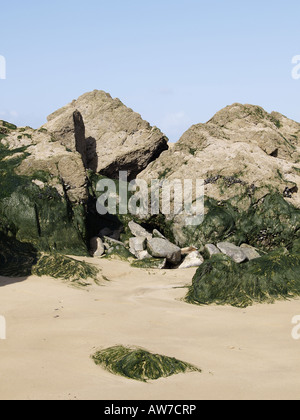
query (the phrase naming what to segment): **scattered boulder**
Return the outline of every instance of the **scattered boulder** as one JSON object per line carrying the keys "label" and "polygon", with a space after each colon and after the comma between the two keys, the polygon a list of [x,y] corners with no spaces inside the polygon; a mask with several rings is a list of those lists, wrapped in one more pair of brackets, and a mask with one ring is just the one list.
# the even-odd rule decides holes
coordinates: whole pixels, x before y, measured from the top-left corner
{"label": "scattered boulder", "polygon": [[200,251],[195,251],[187,255],[184,261],[179,267],[179,269],[186,269],[194,267],[198,267],[202,265],[204,263],[204,259],[199,252]]}
{"label": "scattered boulder", "polygon": [[152,256],[147,252],[149,251],[145,250],[143,251],[137,251],[135,254],[138,260],[141,260],[152,259]]}
{"label": "scattered boulder", "polygon": [[152,234],[151,234],[145,229],[141,226],[133,221],[129,222],[128,226],[132,234],[136,237],[143,237],[149,240],[150,239],[152,239]]}
{"label": "scattered boulder", "polygon": [[100,237],[95,237],[91,239],[90,244],[90,252],[93,257],[100,257],[104,255],[105,251],[105,247],[103,242]]}
{"label": "scattered boulder", "polygon": [[137,252],[145,251],[146,247],[146,238],[144,237],[133,237],[135,238],[130,238],[129,241],[130,252],[135,255],[136,255]]}
{"label": "scattered boulder", "polygon": [[210,258],[214,255],[222,254],[221,253],[220,251],[215,245],[211,244],[206,244],[204,250],[205,252],[208,256]]}
{"label": "scattered boulder", "polygon": [[240,248],[241,248],[244,253],[247,257],[249,261],[259,258],[261,258],[261,256],[254,247],[251,246],[246,244],[242,244]]}
{"label": "scattered boulder", "polygon": [[152,235],[153,233],[153,238],[156,238],[165,239],[167,238],[156,229],[154,229]]}
{"label": "scattered boulder", "polygon": [[166,258],[168,262],[174,265],[180,264],[181,260],[181,249],[177,246],[168,241],[169,240],[158,238],[154,238],[147,241],[147,249],[148,251],[153,257],[158,258]]}
{"label": "scattered boulder", "polygon": [[198,251],[198,249],[194,247],[188,247],[181,249],[181,253],[184,257],[184,255],[188,255],[196,251]]}
{"label": "scattered boulder", "polygon": [[239,263],[246,262],[247,258],[246,254],[244,253],[242,249],[231,243],[225,242],[217,244],[217,246],[222,253],[227,256],[231,258],[234,262]]}

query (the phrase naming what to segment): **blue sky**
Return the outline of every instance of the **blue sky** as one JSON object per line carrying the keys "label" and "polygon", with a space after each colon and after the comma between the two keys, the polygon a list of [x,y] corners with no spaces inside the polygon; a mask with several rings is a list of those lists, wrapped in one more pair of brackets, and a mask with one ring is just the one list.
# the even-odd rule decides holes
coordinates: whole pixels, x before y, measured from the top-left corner
{"label": "blue sky", "polygon": [[36,128],[46,122],[47,115],[84,93],[96,89],[104,90],[121,99],[125,104],[141,114],[146,120],[162,129],[171,141],[175,141],[193,124],[207,121],[220,109],[235,102],[250,103],[262,106],[268,111],[276,110],[300,122],[300,81],[292,78],[292,58],[300,53],[300,0],[273,1],[200,0],[85,0],[43,0],[10,0],[1,3],[0,54],[7,59],[7,80],[0,80],[0,117],[20,125],[29,125]]}

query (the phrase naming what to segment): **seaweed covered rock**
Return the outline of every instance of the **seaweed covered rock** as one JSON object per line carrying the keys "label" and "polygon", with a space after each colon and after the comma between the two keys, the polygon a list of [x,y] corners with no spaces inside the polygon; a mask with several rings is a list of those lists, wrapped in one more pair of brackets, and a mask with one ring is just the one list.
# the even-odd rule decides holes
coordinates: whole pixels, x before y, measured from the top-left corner
{"label": "seaweed covered rock", "polygon": [[188,363],[180,361],[175,358],[151,353],[143,348],[116,346],[96,352],[92,357],[95,363],[103,367],[113,374],[122,376],[128,379],[131,379],[146,382],[150,380],[156,380],[160,378],[166,378],[179,373],[197,372],[201,372],[200,369]]}
{"label": "seaweed covered rock", "polygon": [[51,136],[44,131],[35,130],[28,134],[32,129],[13,128],[1,135],[0,152],[0,231],[7,237],[13,238],[19,243],[31,244],[35,250],[46,252],[61,252],[66,254],[87,255],[86,240],[86,226],[85,203],[87,196],[86,183],[83,165],[79,153],[68,152],[62,145],[51,143]]}
{"label": "seaweed covered rock", "polygon": [[243,308],[256,303],[272,303],[276,300],[281,299],[286,299],[300,296],[300,254],[289,253],[286,249],[280,249],[258,259],[253,260],[244,264],[237,264],[228,257],[221,255],[215,255],[209,260],[205,261],[203,265],[198,269],[193,279],[193,283],[189,291],[187,298],[188,302],[205,305],[209,304],[230,305]]}
{"label": "seaweed covered rock", "polygon": [[231,242],[237,245],[246,244],[267,252],[283,246],[287,246],[292,242],[299,238],[300,234],[299,230],[300,226],[300,210],[287,201],[278,193],[264,195],[266,196],[257,201],[253,201],[247,209],[240,208],[231,204],[230,201],[219,202],[213,199],[207,198],[205,202],[205,209],[206,215],[202,224],[192,228],[184,226],[181,229],[182,238],[180,242],[181,246],[193,245],[199,248],[208,243],[212,244],[216,244],[220,242]]}

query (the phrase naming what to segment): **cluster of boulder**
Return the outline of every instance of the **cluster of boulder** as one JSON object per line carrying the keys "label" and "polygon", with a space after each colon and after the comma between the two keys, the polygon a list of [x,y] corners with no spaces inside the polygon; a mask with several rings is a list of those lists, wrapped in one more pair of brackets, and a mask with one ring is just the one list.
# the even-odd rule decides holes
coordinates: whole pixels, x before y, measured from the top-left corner
{"label": "cluster of boulder", "polygon": [[[153,268],[157,268],[162,269],[167,267],[171,268],[186,269],[201,266],[205,260],[199,250],[193,246],[185,248],[181,248],[171,242],[162,234],[156,229],[151,233],[141,226],[133,221],[128,224],[132,236],[126,244],[119,240],[121,231],[113,231],[107,228],[101,230],[99,237],[93,237],[90,244],[91,254],[94,257],[100,257],[111,254],[115,251],[119,251],[125,248],[127,248],[131,256],[140,261],[157,259],[158,264],[153,264]],[[211,244],[207,244],[202,251],[203,255],[208,258],[218,254],[223,254],[231,258],[234,262],[238,264],[258,258],[261,256],[254,247],[244,244],[239,247],[229,242],[223,242],[216,245]]]}
{"label": "cluster of boulder", "polygon": [[238,264],[253,260],[262,257],[255,248],[247,244],[243,244],[239,247],[231,243],[227,242],[217,243],[217,246],[212,244],[208,244],[204,247],[204,251],[206,255],[210,258],[214,255],[223,254],[231,258],[234,262]]}

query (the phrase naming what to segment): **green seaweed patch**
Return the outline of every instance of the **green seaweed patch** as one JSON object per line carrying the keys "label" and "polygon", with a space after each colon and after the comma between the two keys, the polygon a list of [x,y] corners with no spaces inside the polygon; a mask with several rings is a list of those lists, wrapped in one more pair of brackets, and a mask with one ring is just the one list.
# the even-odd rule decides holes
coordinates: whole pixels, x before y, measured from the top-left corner
{"label": "green seaweed patch", "polygon": [[88,281],[91,280],[98,284],[99,280],[98,281],[99,270],[91,264],[84,262],[75,260],[75,259],[59,254],[54,254],[52,255],[44,255],[40,257],[37,263],[32,270],[32,274],[38,276],[48,276],[52,277],[56,279],[61,279],[81,286],[85,286],[89,285]]}
{"label": "green seaweed patch", "polygon": [[126,378],[144,382],[161,378],[166,378],[176,374],[192,372],[201,372],[201,370],[191,364],[180,361],[174,358],[151,353],[149,351],[136,347],[115,346],[107,349],[96,352],[92,357],[96,365],[100,365],[111,373],[117,375],[122,376]]}
{"label": "green seaweed patch", "polygon": [[148,259],[140,260],[136,260],[131,263],[131,266],[135,268],[146,269],[163,269],[166,265],[166,260],[164,259],[154,258],[150,258]]}
{"label": "green seaweed patch", "polygon": [[190,303],[204,305],[216,304],[219,305],[230,305],[235,307],[244,308],[252,305],[256,303],[273,303],[277,300],[284,300],[300,296],[300,255],[288,252],[284,247],[267,255],[244,264],[237,264],[227,257],[222,255],[215,255],[209,261],[205,261],[203,265],[198,269],[194,277],[186,299]]}

